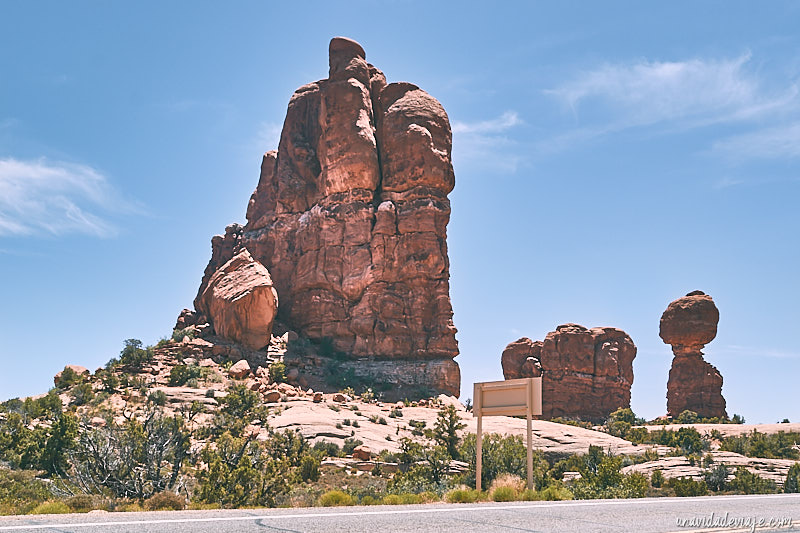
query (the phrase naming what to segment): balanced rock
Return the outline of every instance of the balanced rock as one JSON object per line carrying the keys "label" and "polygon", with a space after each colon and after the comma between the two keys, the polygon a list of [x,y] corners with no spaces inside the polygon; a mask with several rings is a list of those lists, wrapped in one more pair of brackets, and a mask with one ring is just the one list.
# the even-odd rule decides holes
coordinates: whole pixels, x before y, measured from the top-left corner
{"label": "balanced rock", "polygon": [[565,324],[557,327],[555,331],[548,333],[544,341],[533,341],[527,338],[522,338],[508,345],[502,354],[501,361],[505,379],[512,379],[542,376],[542,417],[546,419],[556,417],[579,418],[584,420],[601,421],[617,408],[630,406],[630,390],[634,379],[632,363],[637,351],[632,339],[622,330],[608,327],[588,329],[576,324]]}
{"label": "balanced rock", "polygon": [[[382,71],[367,62],[363,48],[352,40],[336,37],[329,45],[329,78],[301,86],[290,99],[278,149],[265,153],[262,160],[260,178],[246,210],[247,226],[232,225],[212,240],[212,254],[194,307],[202,311],[203,294],[220,268],[243,248],[268,269],[281,300],[278,318],[289,328],[314,341],[330,343],[332,349],[357,361],[364,380],[391,384],[399,397],[413,397],[416,390],[459,395],[460,373],[454,358],[458,353],[450,296],[446,230],[450,215],[448,195],[455,185],[451,154],[451,130],[447,114],[438,101],[412,83],[387,83]],[[395,361],[405,380],[386,374],[385,361]],[[424,371],[406,375],[420,363],[425,363]],[[218,333],[217,318],[208,313]]]}
{"label": "balanced rock", "polygon": [[210,278],[201,296],[196,303],[197,308],[210,317],[218,335],[234,340],[251,349],[257,350],[269,344],[273,324],[278,308],[278,298],[269,273],[264,266],[252,258],[248,250],[242,249],[218,269]]}
{"label": "balanced rock", "polygon": [[702,350],[706,344],[716,337],[719,312],[711,297],[700,291],[693,291],[675,301],[671,302],[661,317],[659,334],[664,342],[671,345],[674,356],[667,386],[667,414],[675,417],[685,410],[695,411],[700,417],[726,417],[726,402],[721,392],[723,379],[717,368],[704,360]]}

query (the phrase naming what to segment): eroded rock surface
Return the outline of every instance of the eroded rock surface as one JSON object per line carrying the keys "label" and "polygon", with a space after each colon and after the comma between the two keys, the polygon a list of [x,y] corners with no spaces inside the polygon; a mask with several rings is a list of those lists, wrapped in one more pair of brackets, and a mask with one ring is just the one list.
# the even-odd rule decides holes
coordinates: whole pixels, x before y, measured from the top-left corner
{"label": "eroded rock surface", "polygon": [[[452,360],[458,353],[449,294],[449,265],[445,232],[451,211],[448,196],[454,186],[449,118],[438,101],[411,83],[388,83],[382,72],[367,62],[363,47],[348,39],[334,37],[329,46],[329,78],[300,87],[290,99],[278,149],[264,154],[259,182],[247,205],[247,226],[232,225],[212,240],[212,254],[194,307],[202,312],[202,296],[218,269],[243,248],[268,269],[280,298],[279,319],[304,337],[331,346],[336,353],[358,361],[365,374],[378,374],[386,361],[396,361],[403,366],[417,361],[437,370],[413,377],[421,389],[458,395],[460,384],[459,366]],[[207,313],[222,336],[212,313]]]}
{"label": "eroded rock surface", "polygon": [[522,338],[508,345],[502,355],[501,361],[505,379],[542,376],[543,418],[562,417],[601,421],[617,408],[630,406],[630,391],[634,376],[632,364],[636,354],[636,348],[631,338],[624,331],[611,327],[589,329],[576,324],[565,324],[557,327],[555,331],[548,333],[544,341],[533,341],[527,338]]}
{"label": "eroded rock surface", "polygon": [[210,278],[197,303],[198,310],[211,318],[217,334],[236,341],[250,349],[261,349],[270,343],[273,322],[277,313],[278,305],[278,298],[269,273],[265,267],[253,259],[247,249],[243,249],[219,268]]}
{"label": "eroded rock surface", "polygon": [[706,344],[716,337],[719,312],[711,297],[700,291],[694,291],[670,303],[661,318],[659,335],[664,342],[671,345],[674,356],[667,386],[667,412],[669,416],[678,416],[683,410],[692,410],[702,417],[726,417],[726,402],[721,392],[723,381],[721,374],[715,367],[704,360],[702,350]]}

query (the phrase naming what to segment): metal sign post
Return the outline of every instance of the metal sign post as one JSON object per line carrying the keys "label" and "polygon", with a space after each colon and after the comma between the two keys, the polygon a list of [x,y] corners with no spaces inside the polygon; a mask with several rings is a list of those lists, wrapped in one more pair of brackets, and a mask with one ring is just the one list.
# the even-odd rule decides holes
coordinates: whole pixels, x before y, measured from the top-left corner
{"label": "metal sign post", "polygon": [[542,377],[537,377],[491,382],[474,383],[473,413],[477,418],[476,467],[476,490],[481,491],[482,455],[482,416],[526,416],[527,422],[527,486],[530,490],[533,486],[532,415],[542,415]]}

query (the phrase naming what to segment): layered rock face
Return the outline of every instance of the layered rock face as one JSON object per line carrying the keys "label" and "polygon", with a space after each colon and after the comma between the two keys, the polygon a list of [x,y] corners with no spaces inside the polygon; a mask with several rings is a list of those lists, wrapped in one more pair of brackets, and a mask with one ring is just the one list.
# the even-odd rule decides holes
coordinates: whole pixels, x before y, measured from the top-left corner
{"label": "layered rock face", "polygon": [[669,416],[678,416],[683,410],[692,410],[702,417],[726,417],[726,402],[721,393],[723,378],[715,367],[704,360],[702,350],[704,346],[716,337],[719,312],[711,297],[700,291],[694,291],[670,303],[660,319],[660,336],[665,343],[671,345],[674,356],[667,386],[667,411]]}
{"label": "layered rock face", "polygon": [[555,331],[548,333],[544,341],[533,341],[527,338],[522,338],[508,345],[502,355],[501,361],[505,379],[542,376],[543,418],[564,417],[601,421],[617,408],[630,406],[630,391],[634,376],[632,364],[636,354],[636,348],[631,338],[624,331],[609,327],[588,329],[575,323],[557,326]]}
{"label": "layered rock face", "polygon": [[410,83],[387,83],[382,72],[366,61],[363,48],[352,40],[334,37],[329,48],[329,78],[300,87],[291,98],[277,151],[267,152],[263,157],[259,182],[248,204],[246,226],[232,225],[212,242],[212,255],[195,304],[196,308],[213,274],[243,248],[268,269],[280,298],[279,319],[293,330],[313,340],[331,342],[335,350],[363,360],[362,371],[373,361],[424,362],[437,371],[416,378],[420,384],[437,392],[459,395],[460,379],[458,365],[452,360],[458,353],[449,294],[449,266],[445,232],[451,211],[447,195],[454,187],[449,118],[438,101]]}

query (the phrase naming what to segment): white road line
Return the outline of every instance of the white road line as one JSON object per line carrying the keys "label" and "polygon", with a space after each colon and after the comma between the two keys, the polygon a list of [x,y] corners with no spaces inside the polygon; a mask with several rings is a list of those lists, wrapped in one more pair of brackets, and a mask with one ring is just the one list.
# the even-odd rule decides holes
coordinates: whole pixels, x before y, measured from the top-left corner
{"label": "white road line", "polygon": [[463,506],[456,503],[450,507],[407,509],[392,509],[369,511],[350,511],[280,514],[201,518],[184,518],[71,523],[0,526],[0,531],[49,529],[50,528],[80,528],[110,526],[224,522],[311,518],[390,515],[413,514],[448,513],[457,512],[511,510],[563,507],[583,507],[636,504],[640,505],[659,504],[674,502],[712,501],[717,502],[732,499],[740,500],[757,499],[761,500],[778,498],[792,499],[800,495],[774,494],[772,495],[735,496],[715,496],[687,498],[622,499],[616,500],[586,501],[534,502],[526,504],[495,506],[491,505],[477,506]]}

